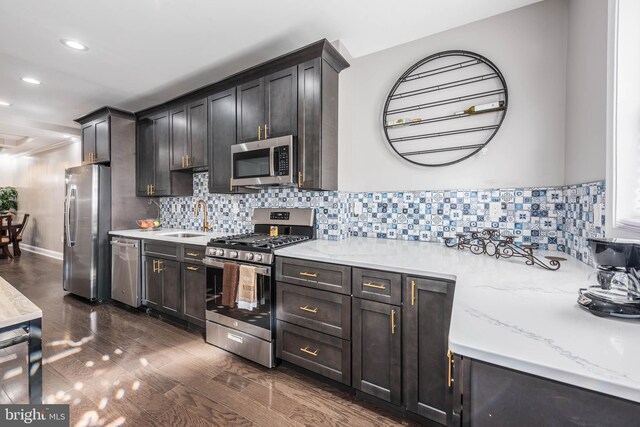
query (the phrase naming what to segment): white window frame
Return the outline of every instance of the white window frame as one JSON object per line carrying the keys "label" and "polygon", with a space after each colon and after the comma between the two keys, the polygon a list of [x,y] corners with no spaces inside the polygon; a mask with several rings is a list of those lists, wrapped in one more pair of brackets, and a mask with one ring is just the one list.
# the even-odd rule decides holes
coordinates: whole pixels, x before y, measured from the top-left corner
{"label": "white window frame", "polygon": [[619,25],[618,18],[619,4],[620,0],[609,0],[608,9],[608,34],[607,57],[607,161],[606,198],[606,218],[605,231],[607,237],[633,238],[640,239],[640,220],[632,218],[625,214],[629,208],[624,208],[621,199],[626,196],[622,194],[618,179],[622,179],[619,166],[617,164],[617,152],[624,143],[618,141],[617,81],[618,55],[618,31]]}

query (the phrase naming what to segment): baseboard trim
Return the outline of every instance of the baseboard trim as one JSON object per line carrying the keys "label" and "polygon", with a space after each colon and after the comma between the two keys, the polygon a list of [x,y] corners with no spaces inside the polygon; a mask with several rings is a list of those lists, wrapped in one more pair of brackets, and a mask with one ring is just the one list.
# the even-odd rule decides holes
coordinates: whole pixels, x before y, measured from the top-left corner
{"label": "baseboard trim", "polygon": [[56,259],[63,260],[63,253],[33,246],[20,243],[20,249],[30,252],[35,253]]}

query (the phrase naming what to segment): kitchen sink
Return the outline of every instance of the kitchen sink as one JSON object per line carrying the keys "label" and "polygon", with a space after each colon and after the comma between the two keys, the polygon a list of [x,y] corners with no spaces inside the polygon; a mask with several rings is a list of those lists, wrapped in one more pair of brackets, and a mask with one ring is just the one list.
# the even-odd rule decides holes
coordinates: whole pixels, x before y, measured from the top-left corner
{"label": "kitchen sink", "polygon": [[168,237],[185,238],[191,238],[204,236],[204,234],[193,233],[187,232],[173,232],[175,233],[169,233],[162,234],[160,235]]}

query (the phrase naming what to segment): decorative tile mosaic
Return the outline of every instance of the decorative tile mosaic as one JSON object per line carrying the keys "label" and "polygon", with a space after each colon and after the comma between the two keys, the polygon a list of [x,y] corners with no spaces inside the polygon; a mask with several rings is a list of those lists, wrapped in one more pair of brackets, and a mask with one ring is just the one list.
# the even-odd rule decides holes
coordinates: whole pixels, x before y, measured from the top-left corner
{"label": "decorative tile mosaic", "polygon": [[308,192],[287,188],[276,188],[263,190],[258,193],[230,195],[208,193],[208,173],[194,174],[194,195],[190,197],[167,197],[161,199],[161,219],[164,226],[173,228],[190,229],[201,227],[203,219],[201,213],[197,219],[194,215],[195,202],[199,199],[203,199],[207,202],[208,214],[208,219],[214,231],[233,234],[252,231],[251,216],[252,208],[263,207],[271,208],[284,207],[316,208],[317,236],[321,238],[336,240],[349,237],[349,194],[342,192],[318,192],[312,191]]}
{"label": "decorative tile mosaic", "polygon": [[[554,188],[513,188],[496,190],[436,191],[411,192],[361,193],[353,194],[352,234],[358,236],[429,241],[442,241],[447,237],[453,237],[457,233],[486,228],[498,228],[501,232],[517,236],[516,242],[523,244],[537,244],[540,249],[549,250],[557,250],[562,231],[562,219],[563,215],[562,190]],[[491,215],[491,205],[498,203],[497,215]]]}
{"label": "decorative tile mosaic", "polygon": [[558,248],[586,263],[592,264],[592,260],[586,239],[590,237],[605,237],[605,181],[569,186],[563,188],[563,198],[564,202],[563,223],[564,247]]}
{"label": "decorative tile mosaic", "polygon": [[[604,181],[564,187],[520,188],[486,190],[398,192],[373,192],[351,193],[334,191],[306,192],[291,188],[269,188],[254,194],[233,195],[209,194],[207,188],[208,173],[194,174],[194,196],[161,198],[161,219],[165,227],[192,229],[202,226],[202,218],[193,215],[196,200],[201,198],[207,202],[209,220],[215,231],[227,233],[243,233],[251,230],[251,210],[257,207],[311,207],[316,209],[317,237],[335,240],[346,238],[350,235],[379,238],[430,241],[440,241],[459,232],[490,227],[517,236],[516,242],[522,244],[536,244],[540,249],[563,251],[585,262],[590,262],[586,237],[604,237]],[[491,206],[499,203],[498,215],[491,216]],[[599,223],[594,220],[596,209],[602,214]]]}

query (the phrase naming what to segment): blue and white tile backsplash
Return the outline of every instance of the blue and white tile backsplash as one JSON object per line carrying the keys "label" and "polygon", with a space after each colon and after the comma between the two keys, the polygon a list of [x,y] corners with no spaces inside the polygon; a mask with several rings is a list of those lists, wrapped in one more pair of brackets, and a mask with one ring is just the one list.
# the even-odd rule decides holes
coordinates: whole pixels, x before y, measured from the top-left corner
{"label": "blue and white tile backsplash", "polygon": [[[540,249],[563,251],[585,262],[590,262],[586,237],[604,237],[604,220],[605,186],[603,181],[562,187],[497,189],[491,190],[384,192],[368,192],[354,193],[334,191],[316,192],[285,188],[266,189],[254,194],[231,195],[211,194],[207,191],[207,172],[194,175],[194,197],[161,198],[161,219],[164,227],[192,229],[202,225],[202,218],[195,218],[193,214],[195,201],[201,197],[207,202],[210,222],[216,231],[227,233],[239,233],[251,230],[251,210],[257,207],[311,207],[316,209],[317,237],[336,240],[354,236],[430,241],[440,241],[458,232],[491,227],[518,236],[516,242],[537,244]],[[490,205],[500,202],[501,212],[499,217],[490,218]],[[599,222],[595,217],[596,210],[602,215]]]}

